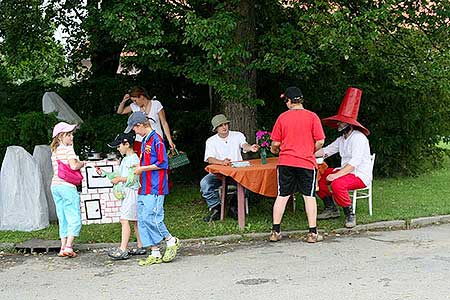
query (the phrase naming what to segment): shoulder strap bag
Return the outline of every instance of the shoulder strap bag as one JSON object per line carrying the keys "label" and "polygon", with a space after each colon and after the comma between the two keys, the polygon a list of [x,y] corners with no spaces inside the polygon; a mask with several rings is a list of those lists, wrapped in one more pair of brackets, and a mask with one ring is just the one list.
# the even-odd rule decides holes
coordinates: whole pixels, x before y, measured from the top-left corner
{"label": "shoulder strap bag", "polygon": [[64,163],[59,160],[57,160],[58,164],[58,177],[69,183],[70,183],[74,185],[78,185],[82,183],[83,177],[80,170],[73,170],[70,166],[70,165]]}

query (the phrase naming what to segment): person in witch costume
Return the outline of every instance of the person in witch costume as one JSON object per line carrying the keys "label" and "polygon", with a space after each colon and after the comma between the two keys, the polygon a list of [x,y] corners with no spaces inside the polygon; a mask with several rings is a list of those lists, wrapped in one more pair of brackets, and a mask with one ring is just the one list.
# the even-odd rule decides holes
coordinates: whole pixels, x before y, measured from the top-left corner
{"label": "person in witch costume", "polygon": [[[372,169],[370,148],[368,139],[367,137],[371,132],[358,122],[357,119],[362,93],[360,89],[349,87],[346,93],[337,115],[323,119],[324,125],[337,129],[342,135],[329,145],[317,151],[314,156],[327,158],[337,153],[341,156],[341,166],[338,168],[328,168],[321,177],[319,181],[319,190],[317,194],[324,202],[325,208],[323,212],[316,217],[320,220],[339,217],[340,213],[337,205],[342,207],[345,215],[345,227],[350,228],[356,226],[356,219],[352,209],[352,202],[350,198],[349,191],[366,187],[372,182]],[[330,192],[328,186],[332,187]]]}

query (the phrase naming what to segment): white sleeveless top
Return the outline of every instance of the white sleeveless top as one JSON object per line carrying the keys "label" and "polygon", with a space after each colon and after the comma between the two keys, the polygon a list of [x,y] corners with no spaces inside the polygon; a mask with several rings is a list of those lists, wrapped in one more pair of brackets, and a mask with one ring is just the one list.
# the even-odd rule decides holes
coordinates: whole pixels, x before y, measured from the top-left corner
{"label": "white sleeveless top", "polygon": [[[152,119],[149,120],[152,127],[163,139],[164,137],[163,132],[160,121],[159,114],[159,113],[163,108],[162,104],[157,100],[151,100],[151,107],[150,111],[147,116]],[[134,112],[138,111],[142,111],[140,107],[137,104],[133,103],[130,106],[131,110]],[[142,140],[142,136],[138,135],[136,135],[136,139],[134,140],[141,142]]]}

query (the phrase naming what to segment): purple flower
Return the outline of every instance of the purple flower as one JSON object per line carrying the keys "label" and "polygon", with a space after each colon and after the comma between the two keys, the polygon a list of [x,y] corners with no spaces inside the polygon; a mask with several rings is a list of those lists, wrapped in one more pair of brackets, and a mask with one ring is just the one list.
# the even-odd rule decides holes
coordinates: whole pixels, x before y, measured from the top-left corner
{"label": "purple flower", "polygon": [[264,135],[266,132],[267,131],[257,131],[256,134],[257,139],[261,139]]}
{"label": "purple flower", "polygon": [[271,138],[270,137],[271,133],[267,131],[263,130],[260,130],[256,132],[256,141],[260,147],[266,148],[270,147],[271,142]]}

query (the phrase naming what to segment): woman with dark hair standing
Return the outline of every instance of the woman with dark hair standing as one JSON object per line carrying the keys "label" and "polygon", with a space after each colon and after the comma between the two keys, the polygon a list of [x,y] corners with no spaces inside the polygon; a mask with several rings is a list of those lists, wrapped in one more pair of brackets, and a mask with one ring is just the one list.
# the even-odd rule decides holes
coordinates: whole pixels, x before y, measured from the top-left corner
{"label": "woman with dark hair standing", "polygon": [[[124,96],[118,107],[117,112],[119,114],[127,114],[138,111],[145,112],[150,121],[152,128],[164,139],[164,133],[171,149],[175,148],[167,121],[164,109],[161,103],[155,99],[151,99],[145,89],[136,85],[126,94]],[[134,145],[134,149],[138,156],[140,155],[142,138],[137,134]],[[130,98],[132,102],[130,105],[126,105],[126,103]]]}

